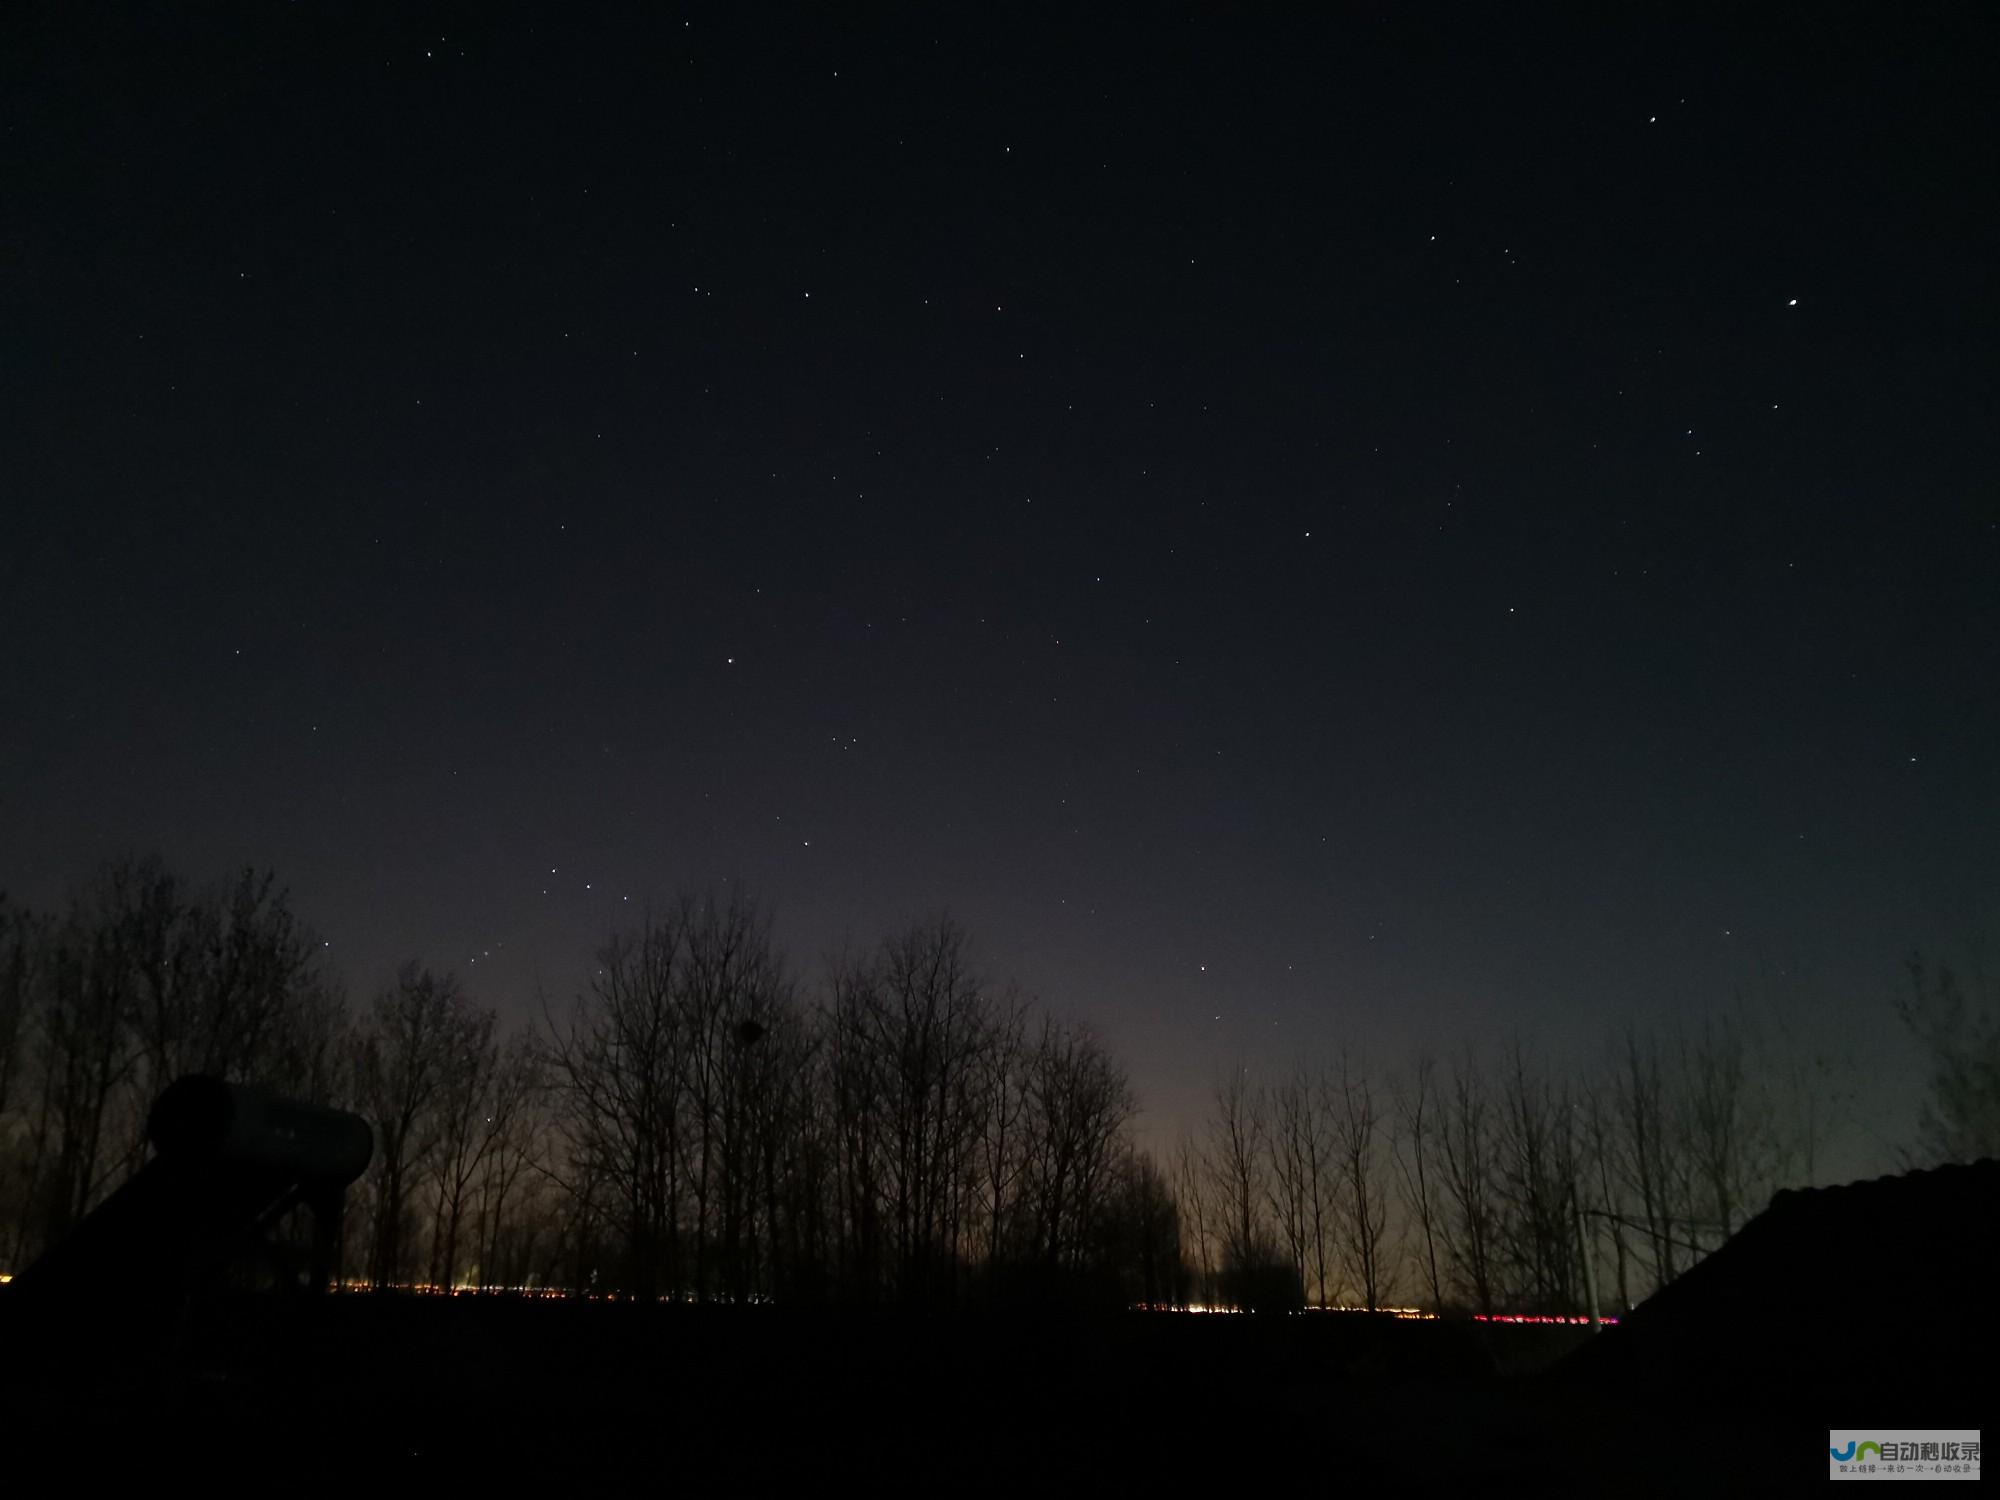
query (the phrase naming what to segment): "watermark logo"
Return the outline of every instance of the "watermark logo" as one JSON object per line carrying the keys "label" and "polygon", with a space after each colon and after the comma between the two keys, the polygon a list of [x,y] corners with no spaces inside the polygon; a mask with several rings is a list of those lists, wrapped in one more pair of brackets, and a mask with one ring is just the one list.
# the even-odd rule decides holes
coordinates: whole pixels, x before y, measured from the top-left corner
{"label": "watermark logo", "polygon": [[1903,1430],[1878,1429],[1829,1431],[1829,1478],[1843,1480],[1980,1479],[1981,1433],[1976,1429],[1937,1429]]}

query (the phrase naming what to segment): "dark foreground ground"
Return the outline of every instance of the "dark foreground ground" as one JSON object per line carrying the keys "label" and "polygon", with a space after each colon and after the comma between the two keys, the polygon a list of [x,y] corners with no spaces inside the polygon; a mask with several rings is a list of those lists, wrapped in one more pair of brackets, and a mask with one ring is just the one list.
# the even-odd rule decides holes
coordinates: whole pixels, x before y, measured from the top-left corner
{"label": "dark foreground ground", "polygon": [[1027,1486],[1069,1493],[1078,1481],[1175,1493],[1305,1486],[1305,1493],[1723,1495],[1817,1481],[1819,1391],[1654,1391],[1548,1371],[1588,1330],[1404,1322],[1353,1315],[907,1318],[746,1308],[681,1308],[491,1299],[349,1295],[292,1305],[250,1304],[163,1332],[123,1318],[30,1323],[0,1295],[0,1390],[10,1474],[39,1453],[76,1479],[97,1472],[224,1484],[230,1491],[303,1474],[397,1485],[492,1478],[516,1485],[695,1486],[712,1493],[896,1492]]}

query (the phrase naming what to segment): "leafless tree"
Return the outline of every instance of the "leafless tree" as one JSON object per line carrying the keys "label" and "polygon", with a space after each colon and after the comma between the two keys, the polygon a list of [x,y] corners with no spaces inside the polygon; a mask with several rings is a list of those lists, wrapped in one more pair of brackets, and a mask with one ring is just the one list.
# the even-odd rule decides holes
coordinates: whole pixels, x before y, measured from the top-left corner
{"label": "leafless tree", "polygon": [[1930,966],[1919,953],[1908,960],[1909,992],[1897,1002],[1897,1013],[1921,1048],[1929,1073],[1929,1096],[1921,1107],[1910,1161],[1921,1166],[2000,1157],[2000,1002],[2000,987],[1976,970],[1967,984],[1947,965]]}
{"label": "leafless tree", "polygon": [[43,951],[38,922],[30,912],[9,902],[4,892],[0,892],[0,1141],[4,1141],[16,1084],[22,1075],[27,1029],[25,1025],[38,984],[36,969]]}
{"label": "leafless tree", "polygon": [[1396,1112],[1400,1125],[1394,1154],[1407,1214],[1414,1222],[1421,1255],[1420,1267],[1432,1310],[1442,1311],[1446,1300],[1439,1259],[1439,1244],[1443,1206],[1436,1162],[1438,1121],[1434,1059],[1427,1053],[1418,1053],[1405,1086],[1396,1095]]}
{"label": "leafless tree", "polygon": [[978,1204],[984,1235],[982,1248],[989,1294],[997,1295],[1009,1224],[1027,1154],[1026,1125],[1032,1074],[1032,1054],[1026,1040],[1027,1008],[1017,997],[1008,996],[996,1003],[990,1015],[979,1069]]}
{"label": "leafless tree", "polygon": [[895,1149],[891,1158],[892,1205],[902,1247],[900,1285],[921,1300],[947,1292],[964,1224],[963,1208],[974,1163],[976,1072],[987,1033],[985,995],[968,965],[969,951],[962,929],[943,918],[894,938],[884,953],[884,990],[890,1002],[884,1041],[895,1064],[891,1074]]}
{"label": "leafless tree", "polygon": [[682,898],[674,923],[683,935],[685,958],[676,971],[671,993],[685,1045],[679,1049],[678,1094],[688,1116],[681,1138],[688,1155],[686,1176],[693,1210],[693,1282],[697,1296],[721,1293],[739,1300],[748,1294],[760,1236],[756,1111],[769,1101],[759,1097],[760,1042],[791,1004],[791,989],[765,917],[739,887],[726,897]]}
{"label": "leafless tree", "polygon": [[41,984],[38,969],[45,952],[38,919],[0,894],[0,1265],[11,1265],[23,1248],[18,1242],[30,1221],[28,1187],[31,1159],[27,1125],[16,1109],[20,1083],[26,1078],[30,1015]]}
{"label": "leafless tree", "polygon": [[1609,1088],[1594,1082],[1584,1087],[1580,1101],[1582,1119],[1580,1147],[1584,1164],[1579,1183],[1580,1208],[1585,1218],[1586,1253],[1594,1255],[1597,1238],[1608,1237],[1613,1250],[1616,1293],[1620,1307],[1633,1307],[1631,1261],[1626,1217],[1621,1211],[1623,1195],[1617,1173],[1617,1124]]}
{"label": "leafless tree", "polygon": [[1221,1263],[1226,1273],[1241,1278],[1260,1266],[1268,1241],[1263,1222],[1263,1208],[1267,1198],[1262,1132],[1255,1097],[1245,1068],[1238,1067],[1218,1076],[1214,1084],[1205,1155],[1217,1216]]}
{"label": "leafless tree", "polygon": [[1332,1172],[1336,1156],[1325,1094],[1304,1065],[1271,1088],[1264,1102],[1268,1124],[1264,1137],[1269,1157],[1268,1192],[1271,1212],[1309,1302],[1323,1308],[1335,1296],[1336,1259],[1329,1254],[1336,1237],[1336,1195]]}
{"label": "leafless tree", "polygon": [[79,1220],[130,1161],[137,1111],[128,1088],[140,1060],[129,1022],[133,1009],[134,890],[142,878],[134,865],[118,864],[107,867],[84,889],[47,933],[42,996],[34,1016],[38,1097],[33,1107],[30,1143],[31,1245],[51,1244]]}
{"label": "leafless tree", "polygon": [[316,963],[301,977],[281,1017],[273,1043],[255,1078],[289,1097],[322,1105],[344,1100],[352,1089],[345,1070],[352,1058],[345,1045],[349,1024],[348,1009],[338,976],[326,964]]}
{"label": "leafless tree", "polygon": [[864,1303],[874,1301],[884,1289],[886,1260],[885,1208],[890,1150],[891,1085],[888,1065],[877,1044],[881,1029],[876,1019],[882,1007],[872,963],[849,956],[834,961],[829,978],[830,999],[824,1023],[830,1124],[833,1141],[836,1279],[844,1296]]}
{"label": "leafless tree", "polygon": [[1025,1123],[1026,1156],[1022,1170],[1023,1222],[1033,1230],[1032,1254],[1050,1277],[1084,1268],[1111,1177],[1120,1162],[1120,1144],[1136,1105],[1123,1072],[1091,1032],[1044,1018],[1030,1065]]}
{"label": "leafless tree", "polygon": [[1742,1016],[1708,1013],[1679,1037],[1679,1085],[1682,1091],[1683,1124],[1697,1220],[1727,1238],[1745,1215],[1761,1209],[1778,1177],[1782,1150],[1778,1135],[1779,1124],[1766,1113],[1758,1081],[1750,1075],[1755,1064],[1754,1041],[1746,1035]]}
{"label": "leafless tree", "polygon": [[136,985],[134,1022],[140,1050],[141,1083],[149,1095],[186,1072],[262,1081],[269,1079],[290,1039],[295,1005],[322,991],[319,944],[291,911],[288,896],[271,873],[245,869],[219,894],[192,891],[153,860],[136,868],[130,915]]}
{"label": "leafless tree", "polygon": [[1449,1231],[1446,1238],[1457,1282],[1477,1311],[1488,1316],[1495,1310],[1498,1208],[1492,1188],[1495,1146],[1487,1089],[1472,1048],[1467,1047],[1456,1060],[1444,1099],[1439,1131]]}
{"label": "leafless tree", "polygon": [[672,915],[612,939],[565,1022],[549,1019],[549,1058],[558,1104],[559,1160],[550,1167],[576,1207],[576,1224],[565,1238],[576,1254],[595,1238],[580,1231],[609,1215],[618,1227],[625,1288],[647,1298],[681,1286],[680,1232],[683,1179],[682,1112],[677,1092],[688,1040],[675,1000],[676,971],[686,963],[686,933]]}
{"label": "leafless tree", "polygon": [[1341,1241],[1349,1267],[1369,1311],[1378,1310],[1391,1283],[1393,1267],[1386,1253],[1390,1194],[1383,1179],[1383,1159],[1388,1132],[1369,1079],[1345,1048],[1323,1078],[1326,1110],[1331,1120],[1339,1176]]}
{"label": "leafless tree", "polygon": [[75,891],[60,915],[40,919],[11,908],[0,909],[0,1194],[14,1204],[6,1237],[20,1255],[63,1231],[143,1161],[145,1112],[157,1090],[183,1072],[202,1071],[244,1081],[285,1083],[284,1064],[310,1025],[331,1017],[337,1031],[339,1000],[318,950],[271,876],[247,870],[225,887],[199,892],[149,858],[111,860]]}
{"label": "leafless tree", "polygon": [[1674,1280],[1683,1257],[1678,1222],[1685,1219],[1687,1166],[1682,1123],[1657,1043],[1630,1027],[1625,1033],[1613,1090],[1617,1124],[1617,1157],[1621,1179],[1638,1213],[1651,1263],[1651,1280],[1656,1287]]}
{"label": "leafless tree", "polygon": [[412,961],[402,966],[394,983],[379,992],[352,1041],[355,1098],[375,1131],[376,1151],[367,1179],[374,1204],[368,1263],[370,1279],[378,1286],[400,1286],[408,1274],[417,1221],[413,1203],[446,1132],[439,1105],[464,1068],[485,1019],[472,1009],[454,974],[438,975]]}
{"label": "leafless tree", "polygon": [[1577,1310],[1577,1242],[1574,1211],[1577,1170],[1572,1111],[1565,1091],[1554,1084],[1541,1066],[1530,1059],[1526,1047],[1517,1040],[1508,1046],[1501,1082],[1495,1156],[1497,1197],[1502,1205],[1497,1242],[1509,1274],[1511,1296],[1520,1305],[1537,1312],[1566,1313]]}
{"label": "leafless tree", "polygon": [[833,1142],[826,1111],[823,1037],[803,1007],[789,1003],[769,1013],[767,1030],[749,1046],[750,1135],[764,1228],[766,1283],[771,1294],[802,1302],[820,1302],[830,1294],[827,1271],[832,1241],[832,1219],[829,1207],[833,1167]]}
{"label": "leafless tree", "polygon": [[505,1244],[510,1235],[519,1239],[521,1224],[534,1218],[541,1206],[531,1201],[540,1178],[534,1167],[546,1156],[547,1112],[547,1076],[544,1050],[533,1032],[524,1029],[513,1034],[501,1046],[484,1117],[474,1202],[475,1254],[480,1285],[519,1285],[532,1259],[523,1246]]}
{"label": "leafless tree", "polygon": [[1172,1183],[1179,1214],[1183,1257],[1189,1257],[1189,1271],[1194,1280],[1192,1301],[1211,1306],[1217,1299],[1215,1251],[1216,1237],[1211,1209],[1210,1173],[1200,1146],[1192,1135],[1184,1134],[1178,1140],[1173,1158]]}
{"label": "leafless tree", "polygon": [[448,1289],[457,1283],[464,1231],[474,1210],[472,1191],[487,1157],[498,1140],[493,1113],[502,1047],[496,1035],[497,1018],[492,1011],[467,1012],[452,1054],[444,1060],[443,1075],[435,1097],[436,1148],[431,1155],[430,1172],[433,1211],[429,1282]]}
{"label": "leafless tree", "polygon": [[941,917],[888,938],[871,964],[847,978],[848,1059],[863,1068],[880,1142],[869,1142],[868,1174],[877,1173],[881,1213],[893,1259],[894,1288],[903,1301],[925,1302],[956,1295],[956,1271],[976,1175],[980,1063],[990,1032],[982,987],[970,969],[967,936],[951,919]]}
{"label": "leafless tree", "polygon": [[1778,1170],[1782,1185],[1817,1185],[1825,1146],[1852,1117],[1856,1081],[1851,1038],[1842,1032],[1827,1029],[1809,999],[1795,992],[1785,995],[1766,993],[1763,1011],[1766,1023],[1765,1050],[1757,1066],[1769,1117],[1781,1132]]}
{"label": "leafless tree", "polygon": [[1099,1243],[1090,1250],[1090,1258],[1115,1285],[1120,1303],[1154,1308],[1186,1304],[1178,1206],[1165,1174],[1149,1154],[1121,1144],[1104,1182],[1102,1207],[1092,1217]]}

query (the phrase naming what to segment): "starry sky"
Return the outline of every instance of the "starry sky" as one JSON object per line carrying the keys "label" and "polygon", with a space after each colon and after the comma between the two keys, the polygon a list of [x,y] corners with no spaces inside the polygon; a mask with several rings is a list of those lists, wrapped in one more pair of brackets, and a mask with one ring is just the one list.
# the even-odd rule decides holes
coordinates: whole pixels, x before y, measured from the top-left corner
{"label": "starry sky", "polygon": [[1323,17],[1184,6],[1096,29],[1077,9],[383,6],[24,7],[6,20],[5,438],[0,480],[0,886],[48,903],[105,856],[154,849],[191,874],[274,864],[360,994],[417,954],[513,1017],[574,990],[602,938],[683,887],[746,882],[800,963],[943,907],[973,931],[983,968],[1098,1026],[1130,1066],[1153,1131],[1191,1119],[1218,1063],[1271,1067],[1348,1041],[1379,1057],[1517,1030],[1552,1052],[1593,1050],[1620,1023],[1780,992],[1831,1033],[1880,1035],[1905,951],[1970,952],[2000,936],[2000,505],[1996,505],[1990,10],[1982,7],[1730,7],[1707,19],[1354,6]]}

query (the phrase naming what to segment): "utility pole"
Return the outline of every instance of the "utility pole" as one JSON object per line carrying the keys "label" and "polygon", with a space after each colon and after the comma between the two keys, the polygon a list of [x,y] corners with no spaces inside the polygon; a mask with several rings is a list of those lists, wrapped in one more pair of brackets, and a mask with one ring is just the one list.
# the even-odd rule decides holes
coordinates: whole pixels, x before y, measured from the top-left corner
{"label": "utility pole", "polygon": [[1572,1183],[1572,1203],[1578,1238],[1593,1334],[1601,1332],[1602,1322],[1592,1248],[1579,1196]]}
{"label": "utility pole", "polygon": [[[1576,1176],[1572,1174],[1569,1181],[1573,1216],[1576,1228],[1593,1334],[1601,1333],[1602,1325],[1592,1244],[1587,1228]],[[1578,1107],[1572,1102],[1571,1115],[1573,1127]]]}

